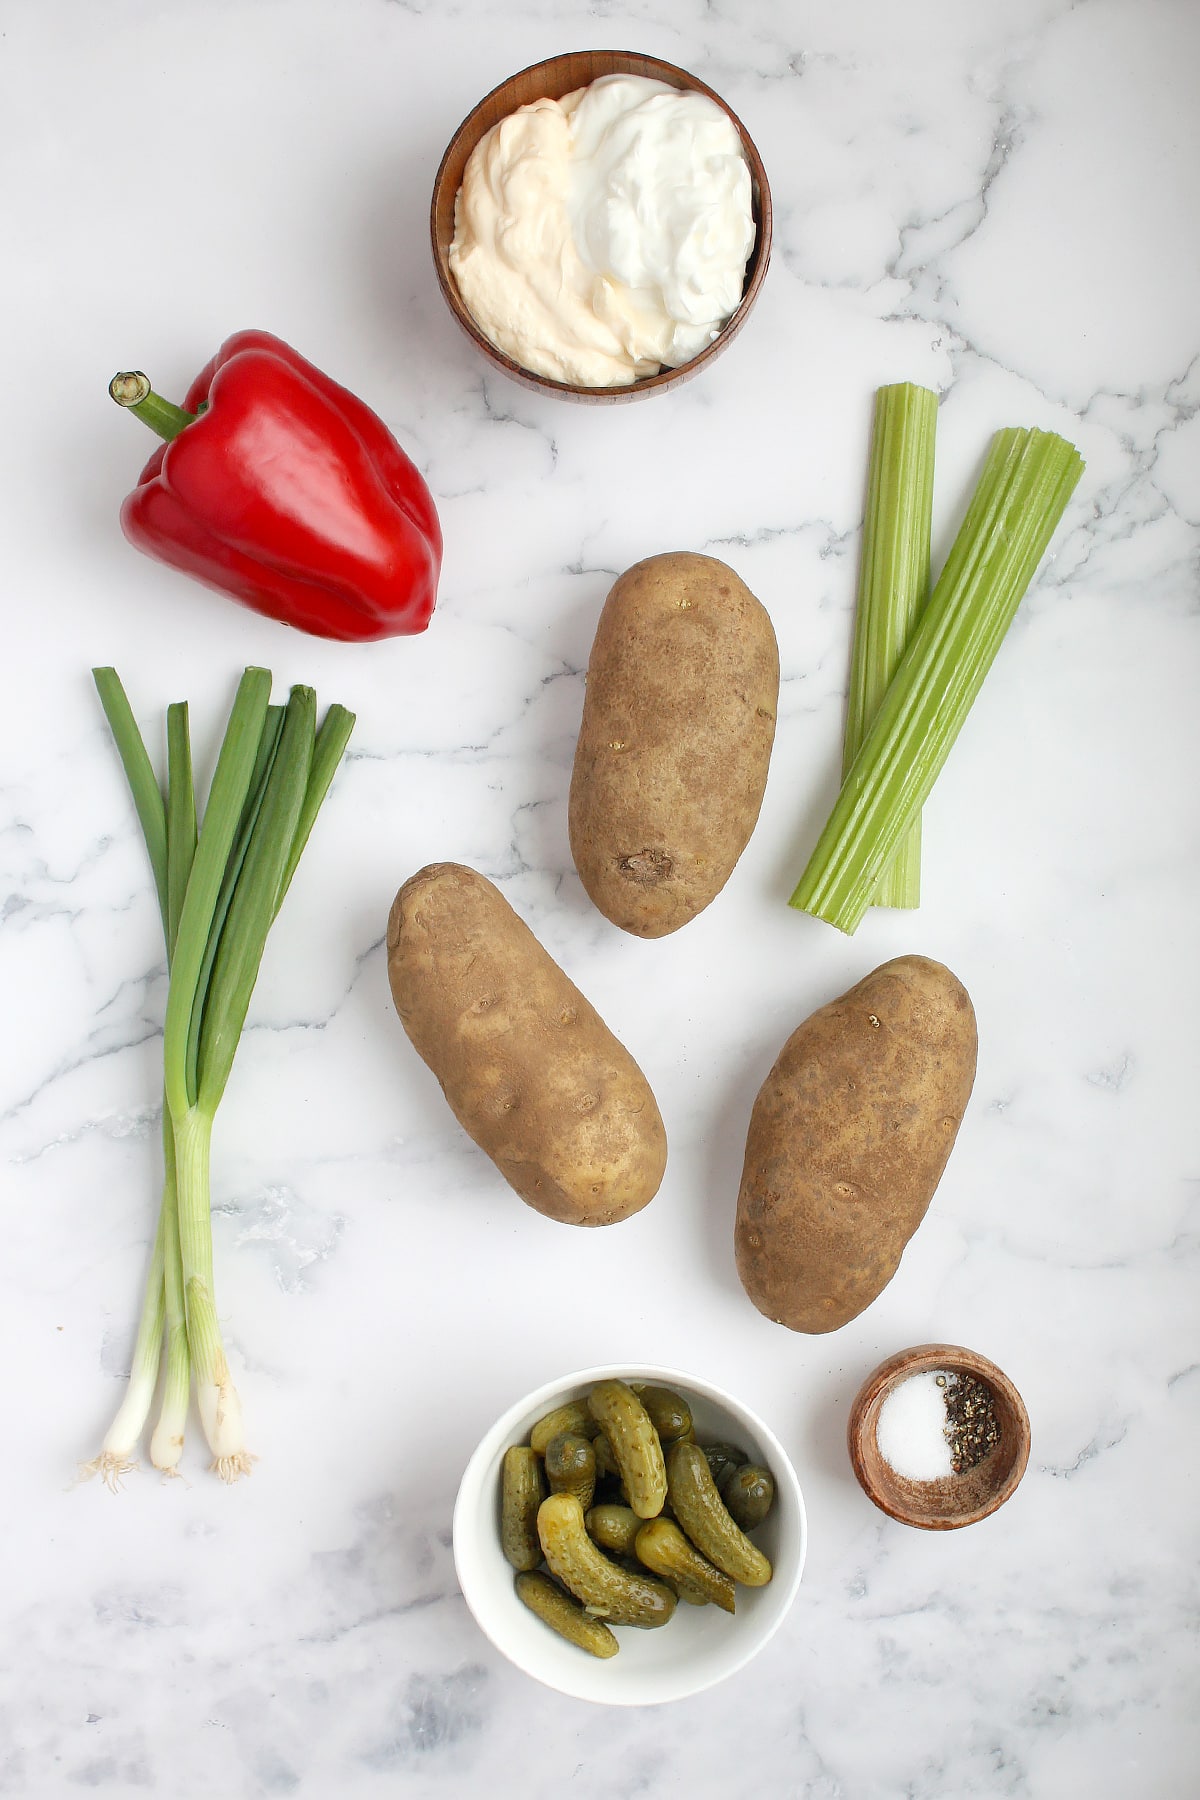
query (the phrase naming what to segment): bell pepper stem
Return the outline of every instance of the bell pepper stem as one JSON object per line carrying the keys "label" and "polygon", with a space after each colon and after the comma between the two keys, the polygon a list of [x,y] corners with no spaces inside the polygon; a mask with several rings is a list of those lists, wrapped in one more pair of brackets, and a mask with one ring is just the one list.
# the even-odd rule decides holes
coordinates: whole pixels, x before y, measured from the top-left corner
{"label": "bell pepper stem", "polygon": [[198,415],[184,410],[154,392],[147,376],[139,371],[125,371],[115,375],[109,385],[110,396],[119,405],[131,411],[163,439],[169,442],[181,433]]}

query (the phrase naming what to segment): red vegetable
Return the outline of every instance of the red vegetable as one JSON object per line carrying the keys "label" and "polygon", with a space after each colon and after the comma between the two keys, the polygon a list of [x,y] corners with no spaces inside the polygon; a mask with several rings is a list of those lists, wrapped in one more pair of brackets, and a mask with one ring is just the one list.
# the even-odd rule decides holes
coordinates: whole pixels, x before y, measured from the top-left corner
{"label": "red vegetable", "polygon": [[262,331],[242,331],[229,338],[192,384],[182,409],[159,397],[141,373],[120,373],[110,385],[110,394],[168,440],[156,450],[120,511],[124,533],[136,547],[279,621],[329,639],[368,640],[423,631],[433,613],[442,549],[439,521],[425,480],[375,413],[280,340]]}

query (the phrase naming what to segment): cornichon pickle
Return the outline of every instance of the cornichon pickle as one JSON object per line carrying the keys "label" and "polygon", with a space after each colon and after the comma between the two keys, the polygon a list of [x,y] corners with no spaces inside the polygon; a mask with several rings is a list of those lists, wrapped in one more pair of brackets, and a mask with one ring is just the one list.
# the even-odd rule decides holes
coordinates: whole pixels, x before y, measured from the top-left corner
{"label": "cornichon pickle", "polygon": [[615,1635],[602,1620],[589,1613],[574,1599],[543,1574],[534,1572],[522,1572],[515,1577],[515,1586],[518,1596],[526,1606],[564,1638],[593,1655],[602,1658],[610,1658],[618,1653],[619,1644]]}
{"label": "cornichon pickle", "polygon": [[537,1513],[545,1493],[541,1464],[531,1448],[522,1445],[509,1448],[503,1457],[501,1479],[501,1540],[504,1556],[517,1571],[528,1571],[536,1568],[543,1558],[537,1528]]}
{"label": "cornichon pickle", "polygon": [[771,1509],[775,1493],[775,1484],[769,1471],[762,1465],[747,1464],[740,1468],[728,1470],[718,1484],[720,1493],[727,1509],[737,1525],[744,1531],[750,1531],[763,1522]]}
{"label": "cornichon pickle", "polygon": [[705,1456],[714,1479],[719,1488],[724,1476],[730,1469],[745,1465],[748,1460],[746,1453],[736,1446],[723,1442],[703,1446]]}
{"label": "cornichon pickle", "polygon": [[598,1432],[592,1443],[598,1476],[609,1476],[619,1478],[619,1472],[611,1444],[604,1432]]}
{"label": "cornichon pickle", "polygon": [[614,1503],[603,1503],[591,1507],[585,1514],[585,1525],[589,1535],[600,1548],[615,1555],[630,1556],[635,1555],[635,1542],[637,1534],[644,1522],[628,1506]]}
{"label": "cornichon pickle", "polygon": [[622,1479],[611,1444],[603,1433],[599,1433],[592,1442],[597,1471],[597,1494],[593,1498],[608,1503],[630,1506],[628,1492]]}
{"label": "cornichon pickle", "polygon": [[668,1489],[675,1515],[692,1544],[720,1570],[748,1586],[763,1586],[771,1579],[770,1560],[747,1537],[728,1512],[714,1481],[704,1451],[695,1443],[677,1442],[667,1452]]}
{"label": "cornichon pickle", "polygon": [[538,1456],[544,1456],[546,1448],[552,1438],[562,1432],[571,1431],[590,1438],[595,1435],[597,1428],[588,1407],[586,1397],[575,1401],[566,1403],[554,1409],[535,1424],[530,1433],[529,1444]]}
{"label": "cornichon pickle", "polygon": [[694,1437],[692,1413],[688,1403],[676,1391],[654,1384],[630,1383],[631,1387],[645,1408],[664,1447],[670,1442]]}
{"label": "cornichon pickle", "polygon": [[635,1546],[638,1559],[673,1587],[682,1599],[692,1604],[712,1603],[730,1613],[735,1612],[735,1590],[732,1578],[718,1569],[701,1554],[672,1520],[658,1518],[644,1523],[638,1532]]}
{"label": "cornichon pickle", "polygon": [[592,1446],[587,1438],[577,1433],[568,1431],[557,1434],[546,1446],[544,1465],[547,1482],[551,1492],[567,1492],[576,1496],[585,1510],[591,1505],[595,1489],[596,1461]]}
{"label": "cornichon pickle", "polygon": [[587,1400],[591,1413],[608,1440],[632,1509],[643,1519],[654,1517],[661,1511],[667,1488],[662,1444],[646,1409],[627,1383],[619,1380],[605,1380],[594,1386]]}
{"label": "cornichon pickle", "polygon": [[662,1582],[625,1571],[606,1557],[587,1535],[582,1507],[574,1496],[561,1492],[544,1499],[538,1513],[538,1533],[545,1559],[551,1570],[591,1613],[614,1623],[650,1628],[665,1624],[675,1611],[676,1595]]}

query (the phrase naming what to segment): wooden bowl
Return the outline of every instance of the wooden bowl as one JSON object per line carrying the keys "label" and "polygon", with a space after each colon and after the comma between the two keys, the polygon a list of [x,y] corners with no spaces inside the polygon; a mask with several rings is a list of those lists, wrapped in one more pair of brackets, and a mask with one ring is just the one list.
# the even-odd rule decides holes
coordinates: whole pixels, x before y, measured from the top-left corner
{"label": "wooden bowl", "polygon": [[[1030,1428],[1026,1408],[1015,1386],[995,1364],[967,1348],[944,1344],[928,1344],[901,1351],[881,1363],[865,1381],[851,1407],[847,1436],[851,1463],[859,1483],[876,1506],[902,1523],[929,1530],[948,1530],[975,1523],[997,1510],[1014,1492],[1026,1469],[1030,1447]],[[914,1375],[940,1370],[974,1377],[989,1389],[1000,1430],[999,1442],[979,1464],[962,1474],[921,1482],[901,1475],[885,1459],[876,1440],[879,1415],[886,1397],[902,1382]]]}
{"label": "wooden bowl", "polygon": [[[526,69],[502,82],[479,103],[459,127],[446,150],[435,180],[431,209],[432,248],[439,285],[453,316],[486,359],[512,379],[531,389],[590,404],[624,403],[671,388],[690,379],[724,350],[746,323],[768,269],[772,232],[771,196],[762,160],[742,123],[719,96],[692,74],[654,57],[617,51],[594,51],[563,54]],[[480,329],[463,303],[449,265],[449,251],[454,233],[454,205],[468,159],[478,142],[494,125],[529,102],[541,98],[559,99],[601,76],[624,72],[656,79],[681,90],[702,93],[722,108],[737,129],[750,170],[756,241],[748,263],[741,303],[711,344],[686,363],[617,388],[596,388],[556,381],[528,371],[497,348]]]}

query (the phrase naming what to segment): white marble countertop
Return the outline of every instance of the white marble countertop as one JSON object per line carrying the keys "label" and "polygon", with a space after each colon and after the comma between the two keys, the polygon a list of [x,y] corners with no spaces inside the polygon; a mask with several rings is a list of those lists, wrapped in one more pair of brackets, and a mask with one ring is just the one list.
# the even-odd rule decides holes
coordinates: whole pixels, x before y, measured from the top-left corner
{"label": "white marble countertop", "polygon": [[[426,1797],[804,1796],[806,1800],[962,1800],[962,1796],[1174,1800],[1196,1793],[1198,1276],[1196,980],[1200,269],[1200,11],[1187,0],[920,0],[599,2],[458,0],[49,0],[6,8],[0,55],[7,427],[0,445],[7,630],[0,732],[3,1248],[0,1287],[9,1440],[0,1553],[0,1795]],[[776,204],[774,261],[750,328],[701,380],[639,406],[576,409],[488,374],[440,301],[427,244],[428,195],[442,149],[463,114],[502,76],[561,49],[645,49],[698,72],[740,112],[765,158]],[[481,1430],[512,1400],[558,1371],[624,1358],[678,1365],[733,1388],[775,1427],[800,1470],[812,1534],[805,1580],[784,1628],[752,1666],[699,1700],[619,1713],[560,1698],[506,1665],[475,1626],[455,1583],[448,1528],[458,1476]],[[241,667],[256,661],[358,711],[356,736],[271,943],[216,1137],[217,1295],[259,1465],[231,1490],[208,1475],[197,1428],[173,1485],[143,1468],[118,1495],[73,1480],[119,1400],[156,1204],[162,948],[145,856],[87,671],[115,663],[148,730],[172,698],[191,699],[202,762]],[[1044,424],[1078,444],[1088,472],[926,812],[924,902],[916,915],[875,914],[849,939],[784,904],[836,782],[872,391],[906,378],[941,391],[936,538],[942,552],[995,427]],[[134,553],[116,521],[148,446],[104,392],[115,367],[140,366],[176,395],[230,331],[268,327],[376,405],[428,475],[447,539],[439,612],[425,637],[351,649],[290,634]],[[982,1043],[976,1089],[945,1179],[890,1288],[860,1319],[824,1339],[790,1335],[750,1307],[732,1265],[732,1215],[750,1102],[784,1038],[807,1013],[889,956],[912,949],[947,961],[973,994]],[[726,558],[770,608],[783,654],[781,718],[761,825],[723,896],[685,932],[654,944],[622,936],[590,908],[569,860],[565,802],[591,630],[613,575],[642,556],[680,547]],[[457,1127],[392,1014],[383,928],[398,883],[433,859],[465,860],[494,878],[641,1061],[658,1095],[673,1148],[664,1188],[645,1214],[607,1233],[574,1233],[526,1210]],[[1002,1364],[1028,1401],[1034,1450],[1022,1488],[994,1518],[957,1534],[917,1533],[875,1512],[853,1481],[843,1442],[849,1400],[881,1356],[932,1338],[967,1344]]]}

